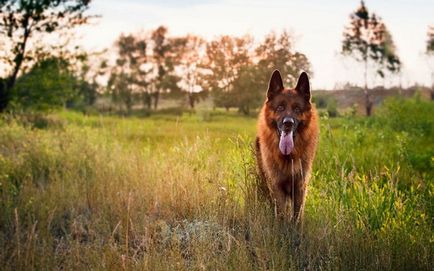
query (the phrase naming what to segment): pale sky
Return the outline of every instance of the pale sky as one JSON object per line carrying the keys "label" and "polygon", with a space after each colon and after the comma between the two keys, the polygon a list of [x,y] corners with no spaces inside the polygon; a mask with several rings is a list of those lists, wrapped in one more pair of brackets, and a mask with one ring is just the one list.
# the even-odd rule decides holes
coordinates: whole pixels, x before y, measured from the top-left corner
{"label": "pale sky", "polygon": [[[360,0],[280,0],[264,1],[252,0],[248,1],[238,0],[189,0],[185,1],[167,0],[94,0],[91,4],[90,12],[102,16],[96,25],[86,27],[82,38],[85,48],[93,50],[112,47],[115,40],[122,33],[135,33],[154,29],[160,25],[168,26],[169,35],[177,36],[191,33],[203,36],[209,40],[222,34],[239,35],[250,34],[254,36],[256,41],[260,42],[266,34],[273,30],[278,32],[285,29],[295,34],[296,40],[295,49],[307,55],[312,65],[313,71],[312,84],[314,89],[333,89],[335,85],[347,82],[362,85],[362,69],[348,60],[344,60],[340,54],[343,28],[349,22],[349,16],[360,4]],[[416,83],[427,86],[431,84],[431,74],[428,61],[424,54],[426,43],[428,25],[434,25],[434,0],[365,0],[366,6],[382,18],[392,35],[404,66],[401,78],[401,82],[404,87]],[[386,84],[398,84],[399,77],[385,79]]]}

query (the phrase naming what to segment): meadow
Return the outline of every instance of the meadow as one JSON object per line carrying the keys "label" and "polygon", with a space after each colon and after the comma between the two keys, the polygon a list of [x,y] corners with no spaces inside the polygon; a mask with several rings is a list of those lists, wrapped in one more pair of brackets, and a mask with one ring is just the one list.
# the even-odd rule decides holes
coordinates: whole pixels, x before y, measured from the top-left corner
{"label": "meadow", "polygon": [[88,116],[73,111],[61,111],[43,115],[2,115],[0,122],[0,264],[2,270],[240,270],[431,270],[434,259],[434,103],[415,99],[408,100],[390,99],[379,109],[374,117],[345,116],[330,118],[324,113],[321,118],[321,137],[306,204],[303,231],[298,235],[289,225],[274,218],[273,208],[264,202],[257,190],[253,147],[257,117],[244,117],[233,112],[201,111],[179,115],[155,114],[148,117]]}

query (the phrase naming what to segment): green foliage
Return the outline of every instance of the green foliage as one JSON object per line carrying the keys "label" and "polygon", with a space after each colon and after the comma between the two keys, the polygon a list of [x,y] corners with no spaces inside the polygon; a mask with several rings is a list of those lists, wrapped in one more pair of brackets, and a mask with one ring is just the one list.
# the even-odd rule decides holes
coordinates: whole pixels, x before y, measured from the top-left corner
{"label": "green foliage", "polygon": [[384,104],[379,113],[379,123],[391,128],[395,132],[401,135],[405,140],[405,147],[404,154],[409,163],[416,169],[423,172],[430,173],[434,172],[434,142],[431,140],[434,136],[434,107],[432,102],[423,101],[417,98],[410,100],[405,100],[397,98],[389,98]]}
{"label": "green foliage", "polygon": [[78,92],[76,88],[76,79],[69,70],[69,65],[65,60],[54,58],[49,58],[38,63],[27,73],[18,78],[17,82],[13,90],[11,107],[12,106],[14,110],[20,109],[27,110],[39,110],[46,111],[58,107],[62,107],[66,105],[66,102],[71,100],[78,96]]}
{"label": "green foliage", "polygon": [[327,103],[326,109],[328,113],[328,116],[332,117],[336,117],[340,114],[339,113],[337,109],[337,104],[336,100],[332,99],[329,99]]}
{"label": "green foliage", "polygon": [[7,107],[11,97],[10,93],[15,85],[17,77],[22,68],[22,66],[35,59],[35,55],[42,55],[46,53],[52,57],[53,53],[47,45],[39,45],[33,44],[32,49],[28,44],[34,36],[43,37],[44,35],[60,31],[67,33],[65,30],[73,28],[80,25],[86,24],[90,16],[84,13],[88,8],[91,0],[58,0],[28,1],[2,0],[0,4],[0,34],[2,41],[3,48],[6,48],[4,54],[8,71],[8,76],[5,88],[0,89],[0,113]]}
{"label": "green foliage", "polygon": [[234,89],[229,95],[233,96],[228,98],[234,101],[236,105],[243,114],[248,115],[250,114],[251,110],[258,108],[262,105],[265,96],[263,91],[260,87],[260,82],[258,80],[260,73],[259,69],[254,65],[250,65],[240,69],[238,76],[233,83]]}
{"label": "green foliage", "polygon": [[433,261],[432,232],[434,186],[432,173],[409,163],[407,152],[412,148],[417,155],[432,148],[432,131],[425,123],[432,124],[432,102],[391,100],[372,118],[321,118],[321,136],[307,198],[303,231],[299,234],[287,223],[274,219],[272,207],[261,201],[257,190],[253,149],[256,119],[218,111],[177,115],[160,115],[147,118],[91,117],[65,111],[48,116],[44,129],[34,129],[30,119],[3,116],[0,121],[0,262],[4,270],[31,269],[182,270],[210,269],[231,270],[430,270]]}
{"label": "green foliage", "polygon": [[118,52],[118,57],[116,60],[116,65],[111,69],[107,86],[108,91],[110,94],[114,103],[121,105],[125,105],[126,110],[130,113],[134,102],[134,93],[142,93],[143,104],[150,106],[150,95],[148,89],[147,90],[148,83],[145,79],[147,72],[141,67],[146,63],[147,59],[146,51],[147,45],[146,41],[131,35],[121,35],[117,41],[116,44]]}
{"label": "green foliage", "polygon": [[77,100],[73,101],[74,102],[67,107],[74,107],[74,108],[82,106],[82,107],[87,106],[93,106],[95,103],[99,95],[97,90],[98,86],[98,85],[95,81],[91,83],[83,79],[82,80],[78,80],[78,87],[77,85],[79,96],[78,94]]}
{"label": "green foliage", "polygon": [[174,72],[178,51],[185,46],[186,40],[183,39],[169,38],[167,36],[168,29],[164,26],[160,26],[152,32],[151,39],[154,45],[152,49],[153,52],[152,57],[154,59],[155,69],[158,72],[154,82],[154,89],[153,93],[154,99],[154,109],[157,109],[159,101],[160,92],[166,92],[172,90],[174,91],[179,90],[178,83],[180,79]]}
{"label": "green foliage", "polygon": [[320,114],[324,114],[329,117],[337,117],[339,114],[337,107],[337,104],[336,100],[330,97],[324,96],[314,96],[313,98],[312,96],[312,101],[316,106],[318,110],[319,108]]}
{"label": "green foliage", "polygon": [[250,36],[238,37],[233,37],[225,35],[227,36],[222,36],[208,43],[206,47],[206,57],[202,66],[209,71],[209,72],[202,76],[201,84],[203,89],[209,90],[213,98],[215,106],[227,108],[227,110],[231,107],[237,107],[237,103],[235,97],[234,92],[237,91],[241,92],[246,90],[235,89],[234,83],[238,78],[240,69],[247,69],[248,66],[252,64],[249,50],[252,44],[252,39]]}
{"label": "green foliage", "polygon": [[320,109],[325,108],[326,108],[327,104],[327,98],[323,96],[319,96],[317,95],[312,97],[312,101],[316,106],[316,107]]}

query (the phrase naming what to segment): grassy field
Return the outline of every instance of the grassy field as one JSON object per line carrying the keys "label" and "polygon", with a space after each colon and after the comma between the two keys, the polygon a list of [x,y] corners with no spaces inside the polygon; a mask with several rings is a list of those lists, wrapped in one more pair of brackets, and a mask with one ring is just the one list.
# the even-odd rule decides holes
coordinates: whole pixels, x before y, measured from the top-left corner
{"label": "grassy field", "polygon": [[146,118],[124,118],[112,116],[86,116],[71,112],[60,112],[44,116],[1,116],[0,125],[0,270],[74,269],[79,270],[431,270],[434,257],[434,103],[415,100],[390,100],[371,118],[321,118],[321,138],[306,205],[303,232],[298,236],[289,226],[274,219],[272,210],[256,193],[255,163],[252,149],[257,119],[219,112],[201,112],[179,116],[156,115]]}

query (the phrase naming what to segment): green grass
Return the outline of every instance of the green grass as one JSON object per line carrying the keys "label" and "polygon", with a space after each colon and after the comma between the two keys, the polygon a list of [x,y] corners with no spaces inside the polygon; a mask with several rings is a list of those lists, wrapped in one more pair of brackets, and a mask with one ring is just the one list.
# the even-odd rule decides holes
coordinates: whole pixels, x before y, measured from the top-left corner
{"label": "green grass", "polygon": [[180,116],[156,115],[146,118],[133,118],[86,116],[71,112],[60,112],[46,116],[3,116],[0,125],[0,263],[3,270],[37,269],[116,270],[301,270],[308,268],[312,270],[431,270],[434,259],[433,215],[434,189],[433,177],[434,167],[434,104],[430,102],[391,100],[386,103],[376,118],[321,118],[321,138],[306,205],[303,234],[297,235],[288,224],[276,221],[271,207],[259,200],[255,187],[255,163],[252,149],[257,119],[241,117],[236,114],[204,111]]}

